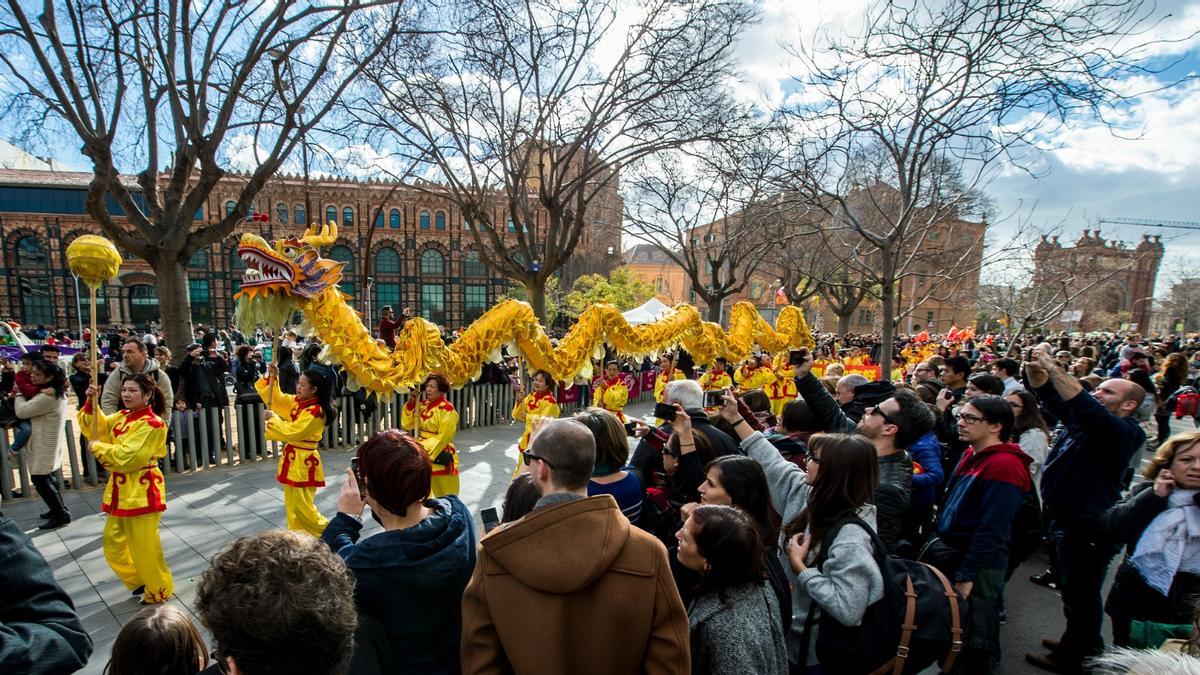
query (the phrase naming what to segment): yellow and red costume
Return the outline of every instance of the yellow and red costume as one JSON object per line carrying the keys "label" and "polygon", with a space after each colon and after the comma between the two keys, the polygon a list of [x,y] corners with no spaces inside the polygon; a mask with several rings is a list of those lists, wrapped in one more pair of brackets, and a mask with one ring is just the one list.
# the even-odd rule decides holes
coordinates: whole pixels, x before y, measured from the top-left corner
{"label": "yellow and red costume", "polygon": [[628,386],[622,375],[615,378],[605,378],[598,384],[594,397],[599,407],[615,415],[623,425],[627,422],[623,409],[627,405],[629,396]]}
{"label": "yellow and red costume", "polygon": [[[439,396],[435,399],[421,401],[421,409],[419,426],[420,432],[418,440],[428,454],[433,465],[431,493],[434,498],[459,493],[459,457],[453,442],[459,420],[459,416],[453,405],[443,396]],[[402,408],[401,423],[402,428],[410,432],[416,429],[415,413],[417,401],[410,399]],[[452,463],[448,465],[434,462],[445,450],[451,454]]]}
{"label": "yellow and red costume", "polygon": [[[699,383],[703,391],[707,391],[722,390],[733,385],[732,380],[728,373],[722,371],[718,373],[710,369],[700,377]],[[705,407],[706,412],[715,412],[719,408],[713,407]]]}
{"label": "yellow and red costume", "polygon": [[[560,414],[560,408],[552,392],[548,391],[541,394],[534,392],[517,401],[512,412],[513,420],[525,422],[525,429],[518,443],[518,449],[521,453],[527,450],[530,436],[535,422],[542,417],[558,418]],[[520,473],[523,462],[520,454],[517,459],[517,464],[513,474],[514,478]]]}
{"label": "yellow and red costume", "polygon": [[95,414],[91,398],[77,414],[82,434],[90,441],[90,449],[100,464],[110,472],[102,500],[102,510],[108,514],[103,533],[103,552],[110,567],[129,590],[144,586],[143,601],[147,603],[164,603],[174,591],[173,578],[165,562],[158,530],[162,512],[166,509],[164,479],[156,461],[166,455],[167,426],[148,406],[135,410],[122,410],[111,415]]}
{"label": "yellow and red costume", "polygon": [[756,389],[765,389],[776,380],[775,374],[768,368],[758,367],[751,367],[741,366],[737,372],[737,383],[740,391],[744,392]]}
{"label": "yellow and red costume", "polygon": [[[670,371],[663,371],[658,374],[655,380],[654,393],[656,402],[661,403],[664,401],[665,391],[667,384],[671,381],[682,380],[686,377],[682,371],[673,367]],[[665,421],[657,418],[655,420],[656,426],[661,426]]]}
{"label": "yellow and red costume", "polygon": [[795,376],[795,368],[781,358],[777,358],[773,374],[775,380],[764,389],[770,399],[772,412],[777,418],[781,416],[783,407],[787,402],[796,398],[798,393],[794,380]]}
{"label": "yellow and red costume", "polygon": [[318,447],[327,421],[317,398],[302,399],[282,392],[276,379],[262,378],[256,384],[256,389],[263,400],[269,403],[274,416],[267,421],[265,428],[266,439],[285,443],[277,467],[277,481],[283,485],[285,509],[288,529],[306,532],[320,538],[328,521],[315,507],[314,499],[316,488],[325,486],[324,472]]}

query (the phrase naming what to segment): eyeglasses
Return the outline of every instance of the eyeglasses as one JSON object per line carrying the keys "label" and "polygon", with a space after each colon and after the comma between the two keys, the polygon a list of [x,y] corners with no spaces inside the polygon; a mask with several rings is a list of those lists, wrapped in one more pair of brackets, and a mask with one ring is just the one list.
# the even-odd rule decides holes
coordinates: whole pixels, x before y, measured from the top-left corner
{"label": "eyeglasses", "polygon": [[985,422],[988,421],[985,417],[978,416],[966,413],[959,413],[955,415],[957,420],[969,423]]}
{"label": "eyeglasses", "polygon": [[804,454],[804,458],[806,462],[811,462],[819,465],[821,462],[819,458],[813,452],[811,448],[806,448]]}
{"label": "eyeglasses", "polygon": [[556,468],[548,461],[542,457],[526,451],[521,452],[525,465],[531,465],[534,460],[539,460],[543,462],[552,469]]}
{"label": "eyeglasses", "polygon": [[889,415],[876,406],[872,406],[865,408],[866,415],[879,415],[886,423],[899,426]]}

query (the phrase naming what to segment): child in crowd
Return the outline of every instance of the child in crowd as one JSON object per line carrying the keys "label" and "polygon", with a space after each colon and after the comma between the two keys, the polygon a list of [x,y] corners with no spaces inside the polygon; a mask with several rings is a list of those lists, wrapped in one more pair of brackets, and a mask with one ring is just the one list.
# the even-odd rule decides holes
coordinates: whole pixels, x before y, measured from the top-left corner
{"label": "child in crowd", "polygon": [[184,612],[175,606],[163,604],[145,609],[135,616],[122,628],[113,645],[110,659],[104,670],[104,675],[140,675],[151,673],[158,675],[194,675],[208,666],[208,655],[206,643],[196,626]]}
{"label": "child in crowd", "polygon": [[[22,355],[20,369],[15,375],[13,389],[11,393],[14,397],[18,394],[30,399],[38,395],[42,389],[32,383],[30,375],[34,361],[38,360],[40,354],[33,352],[27,352]],[[31,433],[31,422],[27,419],[19,419],[13,425],[13,440],[10,446],[10,452],[14,457],[23,448]]]}

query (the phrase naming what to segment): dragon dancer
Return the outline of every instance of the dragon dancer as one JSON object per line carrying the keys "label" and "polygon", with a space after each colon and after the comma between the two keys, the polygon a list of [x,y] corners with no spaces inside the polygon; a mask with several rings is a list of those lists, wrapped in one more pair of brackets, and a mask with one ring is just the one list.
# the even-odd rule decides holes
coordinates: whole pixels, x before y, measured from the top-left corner
{"label": "dragon dancer", "polygon": [[516,467],[513,473],[514,477],[520,473],[524,465],[522,459],[523,453],[527,450],[530,436],[536,421],[542,417],[559,418],[560,409],[553,393],[555,383],[554,379],[547,371],[537,370],[531,379],[533,391],[526,395],[522,384],[518,384],[517,395],[518,399],[511,414],[515,421],[525,421],[525,429],[518,443],[518,455]]}
{"label": "dragon dancer", "polygon": [[268,407],[264,412],[266,439],[285,443],[279,458],[276,480],[283,485],[287,528],[320,537],[328,520],[318,512],[314,503],[316,489],[325,485],[324,472],[318,447],[328,420],[334,418],[331,403],[332,386],[327,377],[318,370],[309,368],[298,378],[295,395],[285,394],[279,389],[277,364],[269,365],[268,376],[260,379],[255,385],[259,394]]}
{"label": "dragon dancer", "polygon": [[[660,403],[664,402],[665,389],[668,382],[672,381],[685,379],[685,375],[682,371],[675,369],[675,359],[674,355],[670,353],[665,353],[660,359],[660,371],[655,380],[654,390],[655,402]],[[661,426],[665,420],[655,418],[656,426]]]}
{"label": "dragon dancer", "polygon": [[623,411],[628,402],[629,396],[629,391],[627,383],[621,375],[618,361],[608,361],[605,366],[605,376],[597,386],[594,398],[600,407],[616,416],[621,423],[625,424],[627,420]]}
{"label": "dragon dancer", "polygon": [[413,433],[428,454],[433,466],[431,491],[433,498],[459,493],[459,459],[453,440],[457,430],[459,416],[453,405],[444,396],[451,390],[448,380],[442,375],[430,374],[424,382],[419,425],[416,418],[417,399],[409,400],[402,409],[401,427]]}
{"label": "dragon dancer", "polygon": [[108,416],[98,409],[98,387],[90,386],[87,391],[87,401],[77,415],[82,433],[90,442],[89,449],[109,474],[102,500],[102,510],[109,515],[105,523],[102,544],[105,559],[126,588],[142,596],[142,604],[164,603],[174,591],[173,577],[165,562],[158,529],[162,512],[166,509],[164,479],[156,461],[166,456],[167,426],[160,417],[164,412],[164,394],[147,374],[137,374],[125,380],[121,388],[122,409]]}
{"label": "dragon dancer", "polygon": [[[700,377],[699,383],[703,391],[722,391],[726,388],[731,387],[733,383],[728,373],[725,372],[726,362],[724,358],[718,357],[713,363],[710,369]],[[718,408],[712,407],[710,408],[705,408],[706,412],[715,412]]]}
{"label": "dragon dancer", "polygon": [[788,353],[782,353],[775,357],[774,368],[764,367],[774,376],[774,381],[764,388],[770,400],[772,413],[777,419],[781,418],[784,405],[789,401],[795,399],[798,393],[795,383],[795,368],[788,361]]}

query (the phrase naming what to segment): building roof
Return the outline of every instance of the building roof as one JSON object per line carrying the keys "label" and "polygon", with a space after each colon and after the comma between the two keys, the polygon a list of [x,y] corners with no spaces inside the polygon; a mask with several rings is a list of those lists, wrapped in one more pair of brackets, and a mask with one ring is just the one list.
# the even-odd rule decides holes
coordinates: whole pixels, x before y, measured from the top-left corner
{"label": "building roof", "polygon": [[[36,187],[65,188],[88,188],[94,176],[91,172],[31,170],[6,168],[0,168],[0,185]],[[122,182],[131,189],[141,189],[134,176],[122,176]]]}
{"label": "building roof", "polygon": [[637,244],[623,253],[625,264],[674,264],[673,260],[657,246],[650,244]]}

